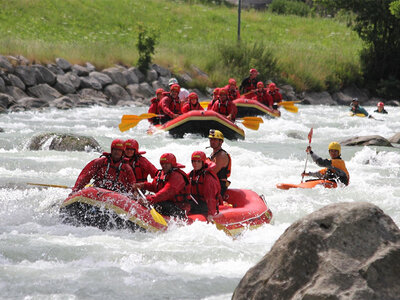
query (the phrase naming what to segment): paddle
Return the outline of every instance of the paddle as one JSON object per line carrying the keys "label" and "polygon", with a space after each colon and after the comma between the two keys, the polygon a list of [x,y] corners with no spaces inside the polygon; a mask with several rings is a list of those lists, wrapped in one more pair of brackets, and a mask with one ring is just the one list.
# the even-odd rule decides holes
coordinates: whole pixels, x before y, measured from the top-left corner
{"label": "paddle", "polygon": [[62,188],[66,189],[70,189],[73,187],[69,187],[64,185],[54,185],[50,184],[34,183],[28,183],[30,182],[26,183],[29,185],[42,186],[47,187]]}
{"label": "paddle", "polygon": [[121,123],[119,124],[119,128],[121,132],[123,132],[129,130],[129,129],[134,127],[142,120],[159,116],[153,113],[144,113],[140,115],[123,115],[122,120],[121,118]]}
{"label": "paddle", "polygon": [[146,204],[147,202],[148,207],[150,208],[150,212],[155,222],[156,222],[167,227],[169,226],[161,214],[158,213],[155,209],[147,200],[143,193],[140,189],[137,189],[138,192],[141,197]]}
{"label": "paddle", "polygon": [[[304,170],[302,176],[301,184],[302,182],[303,184],[304,175],[303,175],[306,171],[307,164],[309,153],[307,152],[305,165]],[[311,128],[309,133],[308,135],[309,145],[310,147],[311,143],[313,132],[313,128]]]}
{"label": "paddle", "polygon": [[263,123],[263,119],[259,117],[244,117],[236,120],[238,121],[242,121],[241,123],[247,128],[254,130],[258,130],[261,122],[262,123]]}

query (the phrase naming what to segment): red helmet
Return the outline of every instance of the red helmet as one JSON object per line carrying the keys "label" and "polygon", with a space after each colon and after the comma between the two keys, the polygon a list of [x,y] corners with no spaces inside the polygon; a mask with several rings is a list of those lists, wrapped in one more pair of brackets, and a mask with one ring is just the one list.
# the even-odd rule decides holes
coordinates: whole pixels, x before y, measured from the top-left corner
{"label": "red helmet", "polygon": [[257,83],[257,88],[261,87],[264,88],[264,86],[263,81],[262,83],[261,81]]}
{"label": "red helmet", "polygon": [[380,102],[376,105],[379,107],[384,107],[384,103],[382,102]]}
{"label": "red helmet", "polygon": [[237,84],[235,79],[231,78],[230,78],[228,82],[230,86],[231,85],[237,86],[235,85]]}
{"label": "red helmet", "polygon": [[170,87],[170,91],[175,91],[179,92],[180,90],[180,86],[178,84],[174,84]]}
{"label": "red helmet", "polygon": [[200,151],[196,151],[192,153],[191,159],[192,161],[195,160],[201,160],[204,164],[206,160],[206,154],[204,152]]}
{"label": "red helmet", "polygon": [[171,167],[180,168],[184,168],[185,166],[180,164],[176,162],[176,158],[174,154],[170,153],[165,153],[161,155],[160,159],[160,163],[161,165],[167,163],[169,163],[173,166]]}
{"label": "red helmet", "polygon": [[124,142],[125,150],[131,149],[135,150],[135,153],[138,154],[143,154],[147,153],[145,151],[139,152],[139,146],[138,142],[134,139],[129,139]]}
{"label": "red helmet", "polygon": [[116,139],[112,141],[111,146],[111,150],[116,149],[124,151],[125,149],[124,145],[124,141],[120,139]]}
{"label": "red helmet", "polygon": [[253,73],[259,74],[257,73],[259,72],[255,69],[254,68],[250,69],[250,74]]}
{"label": "red helmet", "polygon": [[188,97],[189,100],[195,99],[198,100],[198,95],[194,92],[193,92],[189,94]]}
{"label": "red helmet", "polygon": [[271,88],[275,89],[276,88],[276,84],[272,82],[272,83],[269,84],[268,87]]}
{"label": "red helmet", "polygon": [[220,89],[221,88],[215,88],[213,92],[213,95],[219,95]]}
{"label": "red helmet", "polygon": [[156,90],[156,95],[162,94],[164,91],[164,89],[160,88]]}

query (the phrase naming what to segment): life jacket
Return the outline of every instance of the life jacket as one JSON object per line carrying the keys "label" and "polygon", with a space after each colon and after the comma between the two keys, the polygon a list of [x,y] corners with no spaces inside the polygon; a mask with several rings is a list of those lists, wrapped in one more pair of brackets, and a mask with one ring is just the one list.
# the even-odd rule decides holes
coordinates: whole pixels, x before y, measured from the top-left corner
{"label": "life jacket", "polygon": [[230,89],[229,87],[228,92],[228,98],[231,102],[232,101],[238,98],[237,89]]}
{"label": "life jacket", "polygon": [[207,110],[211,110],[212,107],[215,102],[219,100],[219,99],[218,95],[217,97],[213,97],[209,104],[208,105]]}
{"label": "life jacket", "polygon": [[185,182],[185,187],[183,193],[175,195],[175,198],[174,196],[176,202],[187,202],[190,198],[190,183],[186,173],[179,168],[172,168],[168,173],[164,174],[162,170],[158,170],[155,180],[156,180],[156,191],[158,191],[162,189],[166,184],[167,183],[172,172],[177,172],[182,175],[183,178]]}
{"label": "life jacket", "polygon": [[[122,169],[123,165],[127,163],[127,160],[123,159],[121,159],[120,163],[116,166],[112,164],[111,154],[109,153],[104,152],[100,157],[105,157],[106,159],[105,170],[104,175],[101,179],[97,174],[94,177],[94,186],[120,192],[122,193],[126,193],[127,192],[125,186],[118,180]],[[109,173],[110,169],[115,169],[116,173],[115,177],[110,175]]]}
{"label": "life jacket", "polygon": [[272,91],[268,89],[268,93],[272,96],[273,100],[273,102],[278,103],[282,101],[282,96],[279,92],[279,88],[275,88],[274,91]]}
{"label": "life jacket", "polygon": [[177,99],[172,98],[172,96],[170,92],[166,92],[162,94],[170,99],[169,108],[174,114],[181,114],[181,105],[179,97],[175,98]]}
{"label": "life jacket", "polygon": [[151,112],[156,114],[160,114],[161,108],[159,106],[160,101],[157,97],[153,97],[151,100],[151,106],[152,110]]}
{"label": "life jacket", "polygon": [[[329,177],[333,178],[337,178],[342,182],[347,185],[349,184],[349,180],[350,178],[349,173],[345,165],[345,162],[339,157],[340,158],[332,159],[331,162],[331,167],[326,168],[319,171],[322,174],[327,176],[327,180]],[[345,177],[343,173],[343,171],[345,173]]]}
{"label": "life jacket", "polygon": [[[204,183],[206,174],[210,174],[212,176],[218,181],[219,181],[219,179],[213,171],[212,173],[209,169],[208,171],[208,166],[206,163],[205,165],[202,169],[197,172],[196,173],[194,169],[189,173],[189,177],[191,189],[190,188],[191,194],[196,200],[206,202],[203,196],[204,194]],[[220,196],[220,188],[217,193],[217,195],[215,195],[216,199],[216,209],[218,213],[219,211],[218,205],[221,200],[222,203],[222,200]]]}
{"label": "life jacket", "polygon": [[134,155],[133,158],[129,159],[129,164],[132,168],[135,175],[136,181],[137,182],[146,182],[147,180],[147,173],[146,175],[144,171],[143,173],[143,168],[140,163],[140,157],[143,157],[140,155]]}
{"label": "life jacket", "polygon": [[210,156],[210,160],[213,161],[214,161],[215,156],[220,152],[222,151],[226,153],[228,157],[228,165],[225,167],[221,168],[221,170],[216,174],[220,181],[222,180],[220,179],[227,179],[231,174],[231,158],[229,154],[224,150],[221,147],[221,149],[217,151],[217,152]]}
{"label": "life jacket", "polygon": [[250,79],[250,77],[248,77],[246,81],[246,85],[244,87],[245,92],[249,92],[255,89],[256,89],[257,83],[258,82],[256,78]]}
{"label": "life jacket", "polygon": [[228,116],[229,114],[228,108],[229,100],[226,100],[225,103],[222,103],[221,100],[218,100],[218,105],[217,112],[222,115]]}

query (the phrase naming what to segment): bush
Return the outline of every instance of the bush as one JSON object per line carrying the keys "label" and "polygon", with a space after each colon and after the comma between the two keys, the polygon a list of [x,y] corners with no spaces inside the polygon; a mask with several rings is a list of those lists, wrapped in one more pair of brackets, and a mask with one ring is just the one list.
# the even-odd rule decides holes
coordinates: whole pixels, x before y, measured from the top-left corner
{"label": "bush", "polygon": [[149,68],[149,66],[152,60],[152,56],[154,55],[155,51],[155,46],[159,37],[159,33],[154,30],[145,28],[141,25],[139,25],[138,34],[138,40],[136,44],[138,51],[139,57],[137,63],[137,65],[140,71],[145,74],[145,73]]}
{"label": "bush", "polygon": [[400,97],[400,80],[399,80],[392,76],[390,76],[387,80],[381,79],[378,85],[377,92],[378,96],[380,96],[386,98],[392,98],[392,99]]}
{"label": "bush", "polygon": [[311,13],[311,9],[308,5],[303,2],[298,1],[294,0],[274,0],[269,6],[269,10],[274,13],[285,15],[296,15],[304,17],[310,15]]}

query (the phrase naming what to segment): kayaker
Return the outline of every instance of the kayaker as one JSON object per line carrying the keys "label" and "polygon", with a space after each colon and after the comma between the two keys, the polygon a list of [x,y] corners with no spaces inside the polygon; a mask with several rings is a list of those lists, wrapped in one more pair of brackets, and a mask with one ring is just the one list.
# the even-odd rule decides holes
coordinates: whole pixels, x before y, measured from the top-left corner
{"label": "kayaker", "polygon": [[209,104],[208,105],[207,110],[211,110],[212,106],[219,98],[219,94],[220,88],[215,88],[213,92],[213,97]]}
{"label": "kayaker", "polygon": [[[163,93],[166,92],[161,88],[160,88],[156,90],[156,97],[154,97],[150,100],[151,102],[151,104],[148,110],[148,113],[153,113],[159,115],[161,114],[160,102],[163,97]],[[153,125],[161,123],[160,122],[160,118],[159,117],[156,117],[148,119],[150,123],[155,124]]]}
{"label": "kayaker", "polygon": [[171,87],[170,92],[165,92],[163,93],[163,97],[160,102],[161,114],[163,115],[161,118],[161,122],[164,123],[179,116],[181,113],[181,103],[178,96],[179,95],[180,87],[178,84],[173,84]]}
{"label": "kayaker", "polygon": [[188,174],[191,185],[191,198],[189,202],[191,206],[190,214],[201,214],[205,216],[209,222],[211,221],[213,216],[218,213],[218,207],[221,197],[221,189],[219,180],[215,173],[210,168],[215,164],[209,161],[206,161],[206,154],[201,151],[196,151],[192,153],[191,159],[193,170]]}
{"label": "kayaker", "polygon": [[222,145],[224,141],[224,136],[222,132],[214,129],[210,129],[209,134],[209,138],[210,146],[213,150],[209,159],[216,164],[210,170],[214,172],[217,176],[220,182],[221,190],[221,194],[223,197],[225,193],[230,184],[227,178],[229,178],[231,173],[231,158],[229,154],[223,149],[222,150]]}
{"label": "kayaker", "polygon": [[254,99],[268,107],[272,108],[273,104],[273,99],[272,97],[267,91],[264,87],[263,81],[262,83],[261,81],[257,83],[257,90],[253,93],[256,95],[252,98]]}
{"label": "kayaker", "polygon": [[198,101],[198,95],[195,93],[193,92],[189,94],[187,103],[184,104],[182,108],[182,113],[185,113],[194,110],[204,110],[203,108]]}
{"label": "kayaker", "polygon": [[310,154],[314,162],[319,166],[325,168],[319,171],[315,172],[303,172],[301,176],[311,176],[323,179],[335,181],[339,181],[347,185],[349,184],[349,173],[344,162],[341,157],[341,145],[337,142],[331,142],[328,147],[329,153],[331,160],[327,159],[322,159],[312,151],[311,146],[307,146],[306,152]]}
{"label": "kayaker", "polygon": [[276,109],[278,108],[278,103],[282,102],[282,96],[280,92],[279,93],[279,88],[277,88],[275,83],[271,82],[270,84],[269,82],[267,89],[267,93],[272,97],[273,101],[273,108]]}
{"label": "kayaker", "polygon": [[104,152],[100,157],[93,160],[86,165],[79,175],[71,192],[76,192],[82,189],[94,178],[93,186],[110,190],[122,193],[126,193],[130,194],[133,193],[134,186],[133,185],[136,180],[133,170],[128,164],[128,160],[123,158],[124,146],[124,141],[120,139],[115,139],[111,144],[111,153]]}
{"label": "kayaker", "polygon": [[258,74],[259,74],[257,70],[253,68],[254,69],[250,69],[249,73],[249,77],[244,78],[239,88],[240,93],[245,97],[249,99],[250,99],[254,96],[253,95],[251,92],[256,89],[257,83],[259,81],[257,78]]}
{"label": "kayaker", "polygon": [[186,167],[176,162],[176,157],[171,153],[166,153],[160,156],[160,164],[162,169],[158,171],[156,176],[151,183],[149,182],[135,184],[136,188],[144,189],[156,193],[153,195],[147,195],[146,200],[139,198],[139,202],[145,205],[148,203],[152,204],[157,211],[163,215],[177,217],[182,219],[185,218],[190,209],[189,199],[190,193],[190,183],[187,174],[180,169]]}
{"label": "kayaker", "polygon": [[219,92],[219,99],[212,105],[211,110],[212,110],[220,114],[225,116],[229,121],[230,119],[233,123],[234,122],[236,117],[237,112],[237,108],[235,104],[231,101],[228,100],[228,92],[226,88],[221,88]]}
{"label": "kayaker", "polygon": [[226,88],[228,92],[228,100],[232,101],[236,99],[240,98],[240,93],[238,88],[237,87],[237,83],[235,79],[234,78],[230,78],[228,82],[228,85],[225,86],[225,90]]}
{"label": "kayaker", "polygon": [[377,110],[376,110],[373,112],[384,114],[388,114],[388,113],[384,108],[384,104],[383,102],[379,102],[377,105]]}
{"label": "kayaker", "polygon": [[358,98],[353,98],[351,104],[351,106],[350,111],[354,114],[360,114],[368,117],[369,115],[367,111],[362,107],[359,105],[359,101]]}
{"label": "kayaker", "polygon": [[[185,103],[187,100],[188,94],[189,96],[189,91],[186,89],[182,87],[181,87],[179,92],[179,96],[178,96],[181,102],[181,103]],[[174,84],[179,84],[178,80],[175,78],[170,78],[169,82],[168,84],[170,88]]]}
{"label": "kayaker", "polygon": [[134,139],[127,139],[124,144],[125,148],[124,152],[125,156],[129,160],[128,164],[132,167],[137,182],[147,182],[148,176],[149,174],[151,178],[155,178],[158,171],[156,167],[146,158],[141,155],[147,153],[144,151],[139,151],[139,146],[138,142]]}

